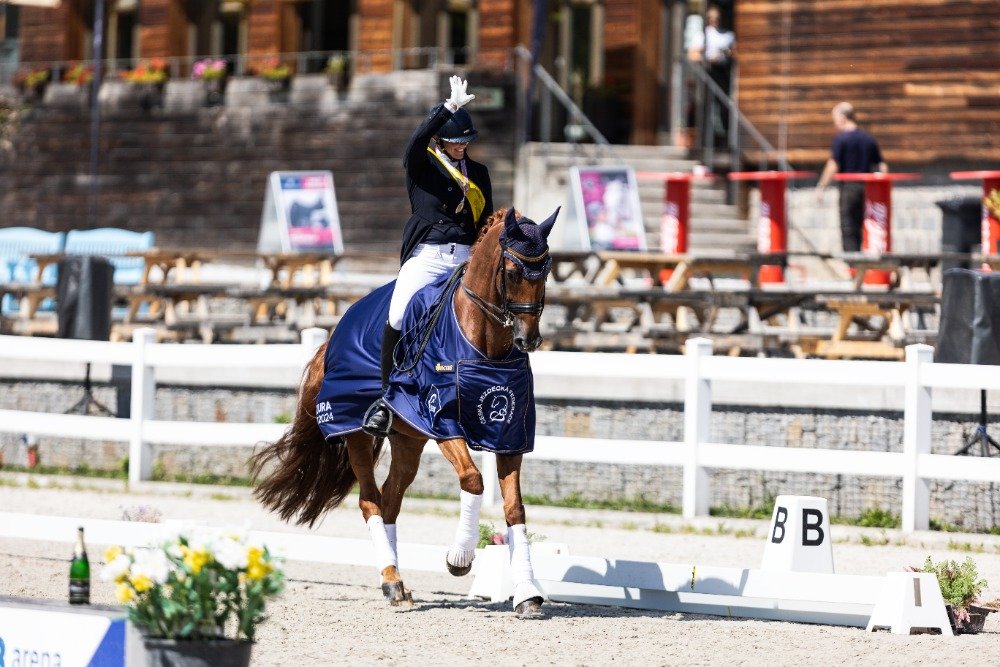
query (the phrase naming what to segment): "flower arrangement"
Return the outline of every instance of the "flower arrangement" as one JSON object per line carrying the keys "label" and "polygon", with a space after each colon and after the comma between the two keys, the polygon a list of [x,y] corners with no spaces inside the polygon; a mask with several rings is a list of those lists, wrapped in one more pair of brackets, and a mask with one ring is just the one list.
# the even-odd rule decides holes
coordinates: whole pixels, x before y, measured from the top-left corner
{"label": "flower arrangement", "polygon": [[[494,524],[487,522],[480,522],[479,527],[479,540],[476,548],[481,549],[491,545],[507,545],[507,535],[506,531],[497,531]],[[547,540],[545,535],[530,532],[527,534],[529,543],[540,542]]]}
{"label": "flower arrangement", "polygon": [[227,77],[227,61],[220,58],[205,58],[194,63],[191,75],[193,79],[208,80],[219,80]]}
{"label": "flower arrangement", "polygon": [[120,73],[120,77],[124,80],[129,82],[143,84],[162,84],[168,79],[167,65],[166,61],[162,59],[153,59],[148,62],[142,63],[133,70],[126,70]]}
{"label": "flower arrangement", "polygon": [[345,72],[347,65],[347,60],[345,56],[341,54],[337,54],[329,57],[324,68],[324,73],[331,75],[339,75]]}
{"label": "flower arrangement", "polygon": [[969,556],[960,564],[953,560],[944,560],[936,563],[928,556],[922,568],[908,567],[909,571],[933,573],[937,578],[945,604],[950,605],[955,630],[960,633],[974,633],[980,630],[986,614],[994,611],[995,602],[985,606],[981,606],[980,596],[988,584],[986,580],[980,578],[974,561]]}
{"label": "flower arrangement", "polygon": [[71,64],[70,68],[66,71],[63,77],[63,82],[70,83],[80,86],[90,83],[93,79],[94,73],[94,69],[92,65],[77,62]]}
{"label": "flower arrangement", "polygon": [[984,198],[983,203],[986,208],[993,217],[1000,219],[1000,190],[996,189],[991,189],[988,195]]}
{"label": "flower arrangement", "polygon": [[107,549],[102,579],[115,581],[117,599],[128,606],[129,618],[146,637],[187,640],[240,639],[253,640],[256,627],[264,618],[264,603],[282,590],[284,576],[279,563],[265,546],[249,541],[245,535],[237,532],[219,533],[200,531],[189,535],[183,533],[154,547],[124,550],[114,546]]}
{"label": "flower arrangement", "polygon": [[288,80],[292,74],[291,66],[286,63],[282,62],[276,57],[272,56],[265,60],[256,70],[257,75],[269,81],[277,81],[282,82]]}
{"label": "flower arrangement", "polygon": [[15,81],[18,86],[23,89],[33,89],[37,87],[42,86],[49,81],[51,74],[48,69],[38,69],[25,72],[20,72],[16,77]]}

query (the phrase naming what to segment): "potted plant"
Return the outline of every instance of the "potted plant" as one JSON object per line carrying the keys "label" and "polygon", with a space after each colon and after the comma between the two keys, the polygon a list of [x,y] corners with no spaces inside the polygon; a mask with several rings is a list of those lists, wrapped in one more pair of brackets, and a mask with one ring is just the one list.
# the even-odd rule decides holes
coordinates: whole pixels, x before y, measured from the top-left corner
{"label": "potted plant", "polygon": [[149,664],[224,665],[248,665],[256,628],[264,618],[265,603],[282,591],[283,572],[267,547],[249,540],[239,532],[212,532],[201,529],[197,532],[182,533],[153,547],[131,550],[112,546],[105,554],[104,579],[114,581],[118,600],[127,606],[130,622],[140,631]]}
{"label": "potted plant", "polygon": [[953,630],[957,634],[975,634],[982,630],[987,615],[996,609],[982,605],[979,596],[988,585],[986,580],[980,578],[974,561],[969,556],[960,564],[953,560],[946,560],[936,563],[928,556],[922,568],[909,568],[915,571],[934,573],[937,577],[946,606]]}
{"label": "potted plant", "polygon": [[228,74],[227,61],[221,58],[205,58],[194,63],[191,75],[193,79],[202,81],[206,92],[206,105],[211,106],[221,104]]}
{"label": "potted plant", "polygon": [[19,73],[15,79],[15,83],[28,101],[36,101],[41,100],[44,95],[45,88],[50,79],[51,74],[48,69],[38,69]]}
{"label": "potted plant", "polygon": [[273,56],[266,59],[256,70],[256,74],[262,78],[268,83],[271,100],[275,102],[282,102],[287,101],[287,92],[289,88],[292,74],[291,66],[281,61],[276,57]]}
{"label": "potted plant", "polygon": [[73,62],[63,75],[63,82],[74,84],[79,87],[83,87],[88,85],[93,81],[94,71],[93,65]]}
{"label": "potted plant", "polygon": [[122,80],[131,84],[139,89],[139,100],[141,107],[148,111],[153,107],[162,105],[163,90],[168,77],[167,64],[165,60],[157,58],[149,61],[140,63],[135,69],[122,71],[119,76]]}
{"label": "potted plant", "polygon": [[329,57],[323,71],[328,77],[331,84],[335,90],[340,91],[345,90],[347,82],[347,59],[345,55],[341,54],[337,54]]}

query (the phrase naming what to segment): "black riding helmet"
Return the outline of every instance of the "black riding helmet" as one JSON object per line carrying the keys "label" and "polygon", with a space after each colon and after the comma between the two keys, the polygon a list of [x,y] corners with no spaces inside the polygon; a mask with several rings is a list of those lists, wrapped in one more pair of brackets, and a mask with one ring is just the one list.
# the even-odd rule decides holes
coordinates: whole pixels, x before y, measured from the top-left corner
{"label": "black riding helmet", "polygon": [[437,136],[443,141],[454,143],[467,143],[475,140],[478,136],[478,132],[474,128],[470,114],[465,109],[459,108],[453,115],[441,128]]}

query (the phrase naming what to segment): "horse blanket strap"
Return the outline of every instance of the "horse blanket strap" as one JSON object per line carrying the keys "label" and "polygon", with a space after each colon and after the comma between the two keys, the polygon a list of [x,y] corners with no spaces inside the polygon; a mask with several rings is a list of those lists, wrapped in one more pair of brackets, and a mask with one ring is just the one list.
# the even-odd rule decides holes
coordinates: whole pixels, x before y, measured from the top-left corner
{"label": "horse blanket strap", "polygon": [[404,318],[404,331],[409,332],[425,310],[433,307],[435,301],[443,296],[445,307],[417,363],[409,370],[396,369],[391,376],[385,399],[397,416],[430,438],[443,439],[463,437],[471,449],[506,454],[525,453],[533,450],[535,419],[533,380],[527,354],[513,348],[506,359],[488,360],[462,335],[454,310],[452,296],[459,282],[449,285],[443,277],[416,294]]}
{"label": "horse blanket strap", "polygon": [[465,197],[470,203],[473,215],[474,224],[478,226],[481,215],[486,205],[485,196],[479,186],[452,165],[439,153],[428,147],[427,150],[432,155],[442,164],[448,173],[458,184],[462,189]]}
{"label": "horse blanket strap", "polygon": [[[527,355],[514,348],[505,360],[489,361],[467,341],[458,326],[451,296],[460,282],[444,275],[415,294],[404,316],[400,355],[407,363],[393,371],[385,398],[396,415],[432,439],[465,438],[471,448],[506,454],[525,453],[533,450],[535,419],[533,380]],[[349,308],[334,331],[326,352],[324,379],[316,401],[316,421],[329,444],[341,443],[344,435],[361,430],[365,412],[382,393],[380,371],[381,338],[394,286],[391,282],[364,297]],[[443,304],[430,335],[415,326],[438,304]]]}

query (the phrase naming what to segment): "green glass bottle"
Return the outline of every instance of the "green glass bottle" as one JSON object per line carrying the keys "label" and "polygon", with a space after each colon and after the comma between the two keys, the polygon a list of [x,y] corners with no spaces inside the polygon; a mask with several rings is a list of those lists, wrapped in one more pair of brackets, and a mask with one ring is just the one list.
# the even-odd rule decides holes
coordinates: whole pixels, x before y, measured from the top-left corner
{"label": "green glass bottle", "polygon": [[69,582],[69,603],[74,604],[90,604],[90,569],[84,541],[84,527],[79,527],[70,567]]}

